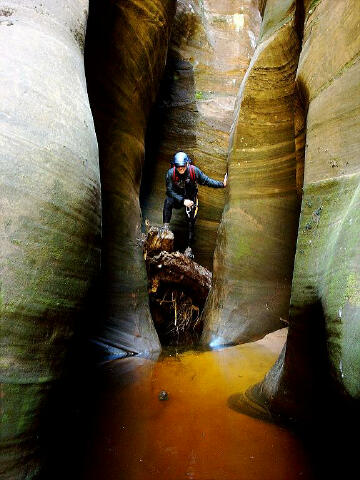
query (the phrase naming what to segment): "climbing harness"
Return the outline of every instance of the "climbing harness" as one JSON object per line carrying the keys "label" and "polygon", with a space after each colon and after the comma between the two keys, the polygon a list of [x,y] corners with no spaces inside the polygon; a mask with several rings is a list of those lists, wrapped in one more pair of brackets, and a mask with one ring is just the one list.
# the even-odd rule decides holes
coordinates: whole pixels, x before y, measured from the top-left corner
{"label": "climbing harness", "polygon": [[193,210],[195,210],[193,216],[194,219],[197,215],[198,211],[198,199],[197,195],[192,206],[190,207],[185,207],[186,215],[189,217],[187,218],[191,218],[191,214]]}

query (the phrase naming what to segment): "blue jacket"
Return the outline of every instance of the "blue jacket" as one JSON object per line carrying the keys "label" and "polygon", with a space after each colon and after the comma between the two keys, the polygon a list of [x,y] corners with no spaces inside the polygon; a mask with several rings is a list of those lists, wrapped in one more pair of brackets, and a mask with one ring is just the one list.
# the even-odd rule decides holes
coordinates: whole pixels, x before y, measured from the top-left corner
{"label": "blue jacket", "polygon": [[191,180],[190,169],[189,165],[183,175],[181,175],[175,170],[175,181],[174,178],[174,168],[170,168],[166,174],[166,193],[168,197],[175,199],[178,203],[182,203],[186,199],[193,200],[196,196],[198,191],[197,184],[204,185],[213,188],[224,188],[223,182],[215,180],[207,176],[198,168],[194,166],[190,167],[194,169],[195,176],[195,180]]}

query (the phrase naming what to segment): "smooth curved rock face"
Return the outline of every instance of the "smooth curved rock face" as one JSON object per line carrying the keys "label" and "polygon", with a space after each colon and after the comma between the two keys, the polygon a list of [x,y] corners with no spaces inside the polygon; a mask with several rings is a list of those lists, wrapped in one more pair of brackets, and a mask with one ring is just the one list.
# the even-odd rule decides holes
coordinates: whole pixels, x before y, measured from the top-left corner
{"label": "smooth curved rock face", "polygon": [[296,95],[294,82],[299,50],[299,43],[295,28],[295,5],[279,3],[282,9],[276,9],[276,1],[268,1],[263,19],[268,19],[268,10],[276,13],[276,20],[266,23],[272,27],[270,33],[262,27],[262,39],[255,52],[239,92],[238,114],[229,155],[229,184],[227,201],[218,235],[218,241],[214,259],[214,283],[204,310],[205,325],[202,339],[203,343],[212,345],[229,344],[257,339],[269,332],[282,327],[281,319],[288,319],[289,302],[299,209],[299,197],[297,193],[297,161],[301,166],[301,141],[296,148],[295,136],[301,133],[301,121],[295,134],[294,105]]}
{"label": "smooth curved rock face", "polygon": [[82,311],[89,288],[100,267],[100,187],[97,143],[87,95],[82,53],[88,5],[87,1],[23,1],[0,1],[0,209],[1,213],[0,234],[1,243],[0,284],[0,379],[1,385],[0,474],[2,479],[34,478],[39,469],[37,430],[42,407],[53,381],[61,375],[63,359],[78,316]]}
{"label": "smooth curved rock face", "polygon": [[[359,244],[360,222],[360,162],[358,153],[360,146],[359,119],[360,109],[360,65],[359,61],[360,45],[359,30],[360,14],[358,2],[350,0],[331,5],[321,1],[307,12],[303,45],[298,68],[297,79],[309,103],[307,119],[304,191],[295,264],[292,294],[292,318],[303,318],[310,305],[321,301],[327,335],[327,348],[333,373],[344,390],[353,397],[360,398],[360,326],[358,321],[360,313],[360,255]],[[331,47],[333,41],[336,49]]]}
{"label": "smooth curved rock face", "polygon": [[90,14],[87,42],[87,76],[89,84],[89,94],[93,110],[99,145],[103,200],[103,283],[105,294],[105,324],[100,335],[105,342],[128,351],[139,352],[158,350],[160,346],[149,311],[146,271],[140,241],[141,214],[139,204],[139,192],[144,152],[144,138],[149,110],[156,96],[158,85],[165,63],[170,26],[175,7],[175,0],[136,0],[103,2],[99,0],[92,3],[93,10]]}
{"label": "smooth curved rock face", "polygon": [[[151,119],[147,137],[146,168],[142,186],[142,206],[143,216],[149,218],[152,223],[162,223],[162,211],[165,194],[165,175],[175,152],[181,150],[187,152],[199,168],[215,179],[222,180],[227,168],[228,145],[238,89],[254,51],[260,25],[260,17],[255,0],[225,0],[221,1],[207,0],[179,0],[172,33],[165,76],[155,110]],[[211,189],[200,187],[199,196],[200,207],[196,227],[194,250],[197,262],[211,270],[218,226],[224,205],[225,193],[223,189]],[[175,234],[175,248],[186,248],[186,224],[183,210],[173,212],[171,227]]]}
{"label": "smooth curved rock face", "polygon": [[260,36],[261,41],[263,41],[267,38],[274,34],[280,28],[287,23],[294,23],[296,18],[294,18],[296,7],[296,0],[284,0],[280,1],[276,0],[266,0],[264,5],[259,7],[263,10],[262,17],[263,15]]}
{"label": "smooth curved rock face", "polygon": [[[327,394],[326,383],[336,382],[338,391],[348,397],[358,399],[360,395],[360,328],[359,323],[360,259],[359,255],[360,205],[360,165],[358,154],[360,143],[359,125],[360,99],[360,67],[359,62],[360,42],[358,31],[360,12],[356,0],[341,2],[305,2],[305,26],[303,43],[297,75],[297,81],[308,104],[304,189],[295,262],[291,302],[289,335],[284,360],[278,362],[276,376],[271,370],[261,386],[261,397],[269,403],[272,410],[289,415],[307,414],[310,408],[314,409],[314,402],[317,396],[321,399]],[[329,374],[329,367],[332,378],[324,381]]]}

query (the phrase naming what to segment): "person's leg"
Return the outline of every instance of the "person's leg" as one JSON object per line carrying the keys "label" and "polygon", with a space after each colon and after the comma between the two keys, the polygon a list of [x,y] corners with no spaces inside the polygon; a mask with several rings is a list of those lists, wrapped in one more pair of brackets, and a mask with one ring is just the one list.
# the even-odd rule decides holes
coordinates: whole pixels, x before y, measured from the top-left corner
{"label": "person's leg", "polygon": [[189,218],[188,221],[188,246],[191,247],[192,247],[194,241],[195,235],[195,218]]}
{"label": "person's leg", "polygon": [[190,214],[188,217],[188,246],[192,247],[194,241],[195,235],[195,224],[197,216],[198,210],[198,200],[197,196],[192,200],[194,201],[194,205],[190,212]]}
{"label": "person's leg", "polygon": [[185,254],[191,258],[195,258],[192,252],[192,246],[194,242],[195,236],[195,225],[198,208],[198,205],[197,198],[194,199],[195,206],[191,210],[189,215],[186,214],[186,210],[185,213],[187,218],[188,234],[188,246],[186,250],[185,249]]}
{"label": "person's leg", "polygon": [[174,206],[174,200],[171,198],[167,196],[166,197],[164,202],[163,213],[163,223],[169,225],[171,218],[172,214],[172,210]]}

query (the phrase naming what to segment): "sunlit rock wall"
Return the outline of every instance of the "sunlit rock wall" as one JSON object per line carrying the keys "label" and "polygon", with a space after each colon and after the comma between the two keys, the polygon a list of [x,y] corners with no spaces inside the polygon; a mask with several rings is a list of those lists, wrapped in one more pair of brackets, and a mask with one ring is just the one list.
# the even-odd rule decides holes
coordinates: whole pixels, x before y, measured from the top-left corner
{"label": "sunlit rock wall", "polygon": [[149,110],[156,96],[158,86],[165,64],[170,27],[175,8],[175,0],[114,0],[106,2],[96,0],[91,4],[86,51],[89,92],[99,144],[100,161],[103,201],[103,248],[102,263],[105,300],[98,317],[104,316],[104,325],[98,336],[107,343],[128,351],[137,352],[157,350],[160,346],[149,312],[146,272],[140,242],[140,219],[139,193],[144,153],[144,138]]}
{"label": "sunlit rock wall", "polygon": [[[335,382],[338,391],[348,397],[358,399],[360,395],[360,296],[360,258],[359,253],[360,211],[360,162],[358,154],[360,143],[359,117],[360,111],[360,66],[359,62],[360,42],[359,32],[360,14],[357,0],[347,0],[342,2],[306,2],[304,35],[297,76],[297,82],[308,107],[306,130],[306,146],[304,187],[292,289],[289,336],[286,350],[275,368],[267,376],[259,391],[274,410],[290,415],[297,414],[301,406],[312,407],[315,390],[324,400],[325,390],[320,391],[321,381],[330,369],[331,382]],[[310,339],[317,338],[316,344]]]}
{"label": "sunlit rock wall", "polygon": [[33,0],[7,0],[0,2],[0,241],[1,248],[0,275],[0,414],[0,475],[3,480],[30,479],[36,476],[39,469],[38,430],[41,412],[53,382],[61,375],[65,353],[84,304],[88,290],[100,266],[100,189],[97,142],[87,95],[83,64],[83,51],[88,2],[84,0],[77,1]]}
{"label": "sunlit rock wall", "polygon": [[[229,157],[229,183],[227,199],[219,231],[214,260],[214,282],[204,312],[205,324],[202,341],[207,344],[213,345],[244,342],[258,338],[282,326],[282,319],[287,319],[299,212],[299,196],[297,192],[297,171],[301,174],[301,122],[299,118],[295,133],[295,74],[298,60],[299,44],[295,21],[295,1],[268,0],[264,14],[260,40],[240,89],[237,110],[237,118],[232,135]],[[295,135],[300,139],[296,147]]]}
{"label": "sunlit rock wall", "polygon": [[[165,194],[165,174],[176,151],[183,150],[188,153],[198,167],[208,175],[218,180],[222,180],[227,168],[227,151],[237,92],[254,50],[260,27],[260,15],[257,8],[257,0],[185,0],[179,0],[172,33],[165,76],[155,110],[152,115],[147,136],[145,173],[143,177],[142,194],[143,216],[156,223],[162,223],[162,211]],[[194,248],[197,261],[211,270],[217,230],[224,204],[224,189],[200,188],[199,199],[200,205],[196,229],[196,239]],[[175,231],[176,248],[184,248],[186,240],[184,214],[183,210],[174,212],[171,227]]]}

